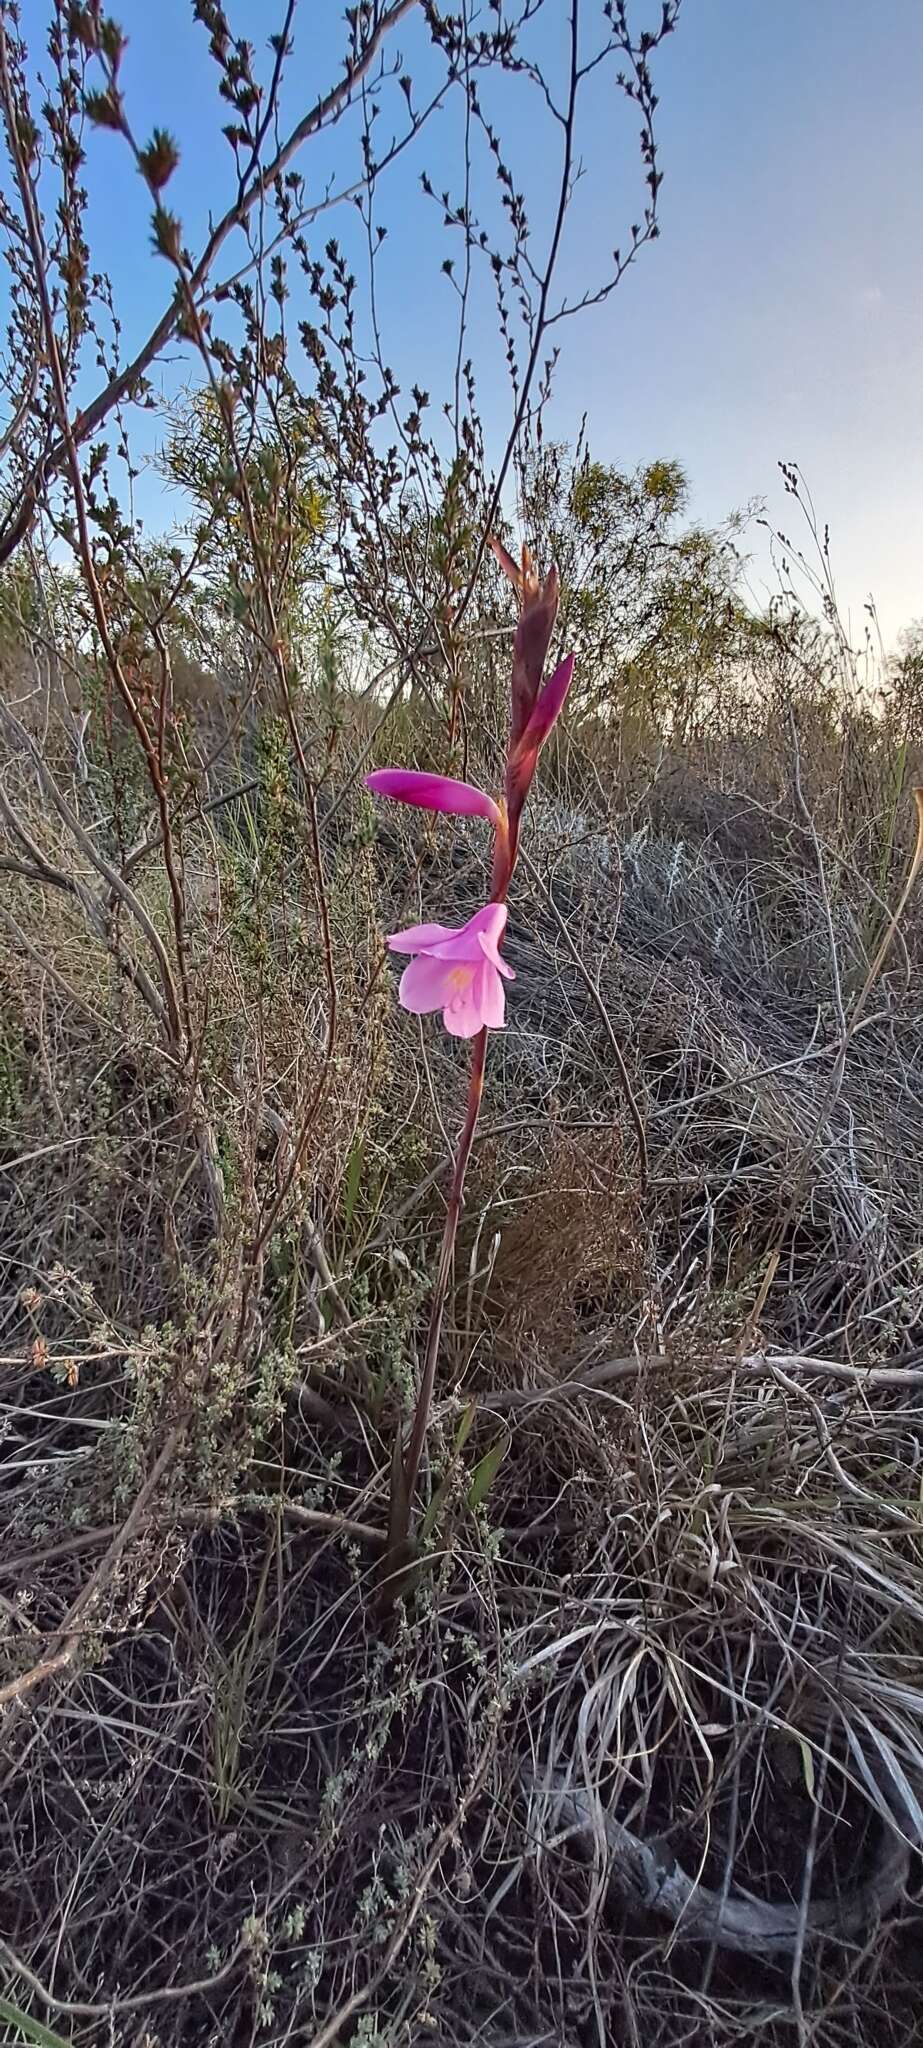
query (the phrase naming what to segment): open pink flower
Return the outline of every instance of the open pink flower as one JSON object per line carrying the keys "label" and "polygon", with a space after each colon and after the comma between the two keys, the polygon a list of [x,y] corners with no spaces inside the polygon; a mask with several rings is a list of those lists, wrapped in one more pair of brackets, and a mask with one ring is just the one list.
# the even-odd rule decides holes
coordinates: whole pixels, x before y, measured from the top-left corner
{"label": "open pink flower", "polygon": [[423,1014],[442,1009],[444,1026],[453,1036],[472,1038],[484,1027],[500,1029],[505,1022],[505,996],[502,978],[514,979],[514,971],[502,960],[499,950],[508,918],[505,904],[489,903],[458,929],[428,923],[388,936],[390,950],[413,955],[402,976],[399,989],[399,1002],[410,1012]]}

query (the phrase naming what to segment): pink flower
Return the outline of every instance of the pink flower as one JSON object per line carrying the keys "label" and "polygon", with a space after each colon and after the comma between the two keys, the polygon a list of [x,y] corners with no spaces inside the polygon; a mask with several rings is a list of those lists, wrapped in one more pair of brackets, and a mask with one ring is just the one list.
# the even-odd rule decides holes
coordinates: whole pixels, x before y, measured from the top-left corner
{"label": "pink flower", "polygon": [[497,804],[488,794],[465,782],[434,774],[398,769],[381,769],[365,777],[365,786],[375,794],[426,809],[457,815],[484,817],[496,826],[500,825],[500,814]]}
{"label": "pink flower", "polygon": [[420,1015],[442,1009],[445,1028],[456,1037],[473,1038],[482,1028],[502,1029],[505,1019],[505,997],[502,977],[514,979],[514,972],[501,958],[499,948],[506,927],[507,909],[504,904],[488,903],[459,929],[430,924],[416,926],[390,936],[387,942],[392,951],[414,955],[401,978],[398,998],[406,1010]]}

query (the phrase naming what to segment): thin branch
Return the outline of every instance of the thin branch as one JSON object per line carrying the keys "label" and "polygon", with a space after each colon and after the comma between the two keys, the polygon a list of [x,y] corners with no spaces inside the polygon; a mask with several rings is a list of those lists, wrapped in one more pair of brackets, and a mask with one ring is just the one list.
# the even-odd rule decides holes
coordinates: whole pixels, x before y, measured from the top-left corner
{"label": "thin branch", "polygon": [[[418,4],[418,0],[394,0],[373,29],[359,56],[349,65],[340,83],[329,90],[301,119],[269,163],[255,172],[252,182],[216,224],[189,278],[189,291],[196,297],[205,287],[218,252],[235,229],[243,227],[249,215],[310,137],[340,116],[372,66],[382,45],[403,18]],[[42,492],[51,477],[71,462],[71,453],[97,431],[111,412],[125,399],[132,396],[176,330],[184,302],[176,293],[135,357],[82,410],[34,470],[15,517],[0,536],[0,564],[8,560],[28,532]],[[11,149],[18,155],[15,133],[15,113],[8,102],[5,109]],[[0,64],[7,73],[5,28],[0,20]]]}

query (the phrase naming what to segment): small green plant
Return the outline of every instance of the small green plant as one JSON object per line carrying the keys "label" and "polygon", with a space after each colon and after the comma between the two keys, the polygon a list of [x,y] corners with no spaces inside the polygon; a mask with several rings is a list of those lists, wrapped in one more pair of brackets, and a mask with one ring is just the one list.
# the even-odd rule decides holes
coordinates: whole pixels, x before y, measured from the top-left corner
{"label": "small green plant", "polygon": [[31,2048],[71,2048],[69,2044],[61,2034],[28,2015],[4,1998],[0,1998],[0,2017],[14,2030],[8,2039],[31,2044]]}

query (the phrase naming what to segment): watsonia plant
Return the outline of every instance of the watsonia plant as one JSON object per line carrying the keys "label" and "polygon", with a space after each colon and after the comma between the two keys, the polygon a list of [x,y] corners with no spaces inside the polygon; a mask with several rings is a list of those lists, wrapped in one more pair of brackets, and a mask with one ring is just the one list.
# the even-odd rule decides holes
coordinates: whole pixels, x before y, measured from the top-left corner
{"label": "watsonia plant", "polygon": [[399,998],[404,1007],[417,1015],[440,1011],[448,1033],[472,1041],[465,1119],[454,1158],[445,1226],[432,1300],[422,1374],[406,1453],[398,1431],[393,1454],[388,1545],[382,1583],[385,1606],[400,1592],[410,1551],[412,1503],[427,1432],[446,1297],[464,1194],[465,1178],[481,1105],[489,1029],[503,1028],[505,1016],[504,980],[515,976],[500,954],[507,921],[507,897],[517,858],[523,813],[541,749],[563,706],[573,675],[574,657],[568,654],[545,682],[544,671],[558,607],[559,583],[555,566],[542,580],[524,548],[521,569],[496,539],[492,549],[519,597],[520,613],[513,648],[509,734],[503,792],[497,799],[468,783],[433,774],[397,769],[377,770],[367,777],[367,786],[378,796],[451,815],[480,817],[492,824],[494,839],[490,900],[458,929],[427,922],[389,936],[390,950],[411,956],[400,983]]}

